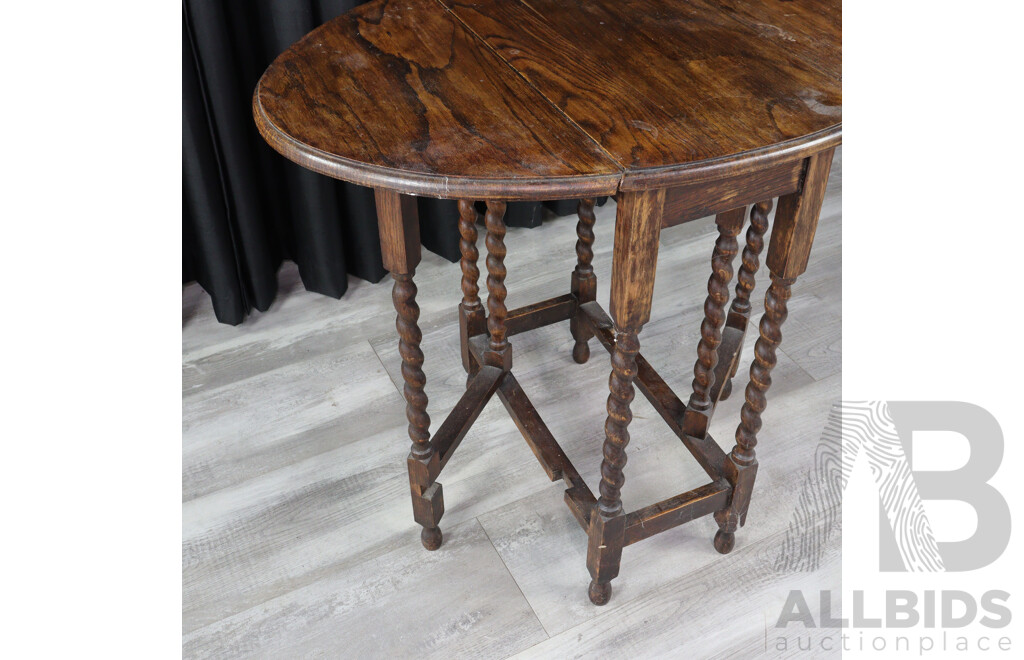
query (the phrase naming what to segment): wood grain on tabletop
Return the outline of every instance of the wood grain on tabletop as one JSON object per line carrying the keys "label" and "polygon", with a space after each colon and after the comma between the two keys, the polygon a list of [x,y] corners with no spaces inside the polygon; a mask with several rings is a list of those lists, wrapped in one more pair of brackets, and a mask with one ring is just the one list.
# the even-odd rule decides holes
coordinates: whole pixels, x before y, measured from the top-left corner
{"label": "wood grain on tabletop", "polygon": [[603,0],[595,2],[472,0],[379,0],[360,6],[316,29],[275,60],[261,79],[254,98],[254,114],[265,139],[284,155],[313,170],[357,183],[435,197],[486,199],[544,199],[612,194],[617,190],[665,187],[729,172],[741,173],[800,159],[839,144],[841,129],[841,31],[838,0],[740,3],[705,0]]}

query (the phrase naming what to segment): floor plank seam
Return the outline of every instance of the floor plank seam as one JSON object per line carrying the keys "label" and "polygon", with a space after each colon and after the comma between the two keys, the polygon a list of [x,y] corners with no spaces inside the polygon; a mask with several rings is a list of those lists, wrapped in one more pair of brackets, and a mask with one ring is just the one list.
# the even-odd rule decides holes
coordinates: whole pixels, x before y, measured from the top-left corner
{"label": "floor plank seam", "polygon": [[[551,635],[538,615],[513,574],[506,564],[504,559],[498,551],[485,527],[481,522],[478,516],[473,519],[480,527],[492,548],[504,567],[526,603],[530,607],[531,611],[547,637],[547,639],[551,639]],[[521,649],[515,653],[520,653],[533,646]],[[505,656],[507,658],[513,656]]]}
{"label": "floor plank seam", "polygon": [[782,353],[804,374],[814,382],[820,382],[836,374],[829,374],[821,378],[816,378],[803,367],[798,360],[784,350],[780,345],[776,350],[781,353]]}
{"label": "floor plank seam", "polygon": [[382,358],[373,345],[371,340],[368,338],[364,340],[369,346],[388,379],[390,380],[397,393],[404,398],[404,393],[391,376],[387,369],[387,367]]}

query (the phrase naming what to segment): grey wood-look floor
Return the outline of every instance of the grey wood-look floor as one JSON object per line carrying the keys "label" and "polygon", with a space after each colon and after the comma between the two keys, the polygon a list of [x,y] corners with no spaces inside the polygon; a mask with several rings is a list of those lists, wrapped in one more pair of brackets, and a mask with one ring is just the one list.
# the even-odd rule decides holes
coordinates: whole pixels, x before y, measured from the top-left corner
{"label": "grey wood-look floor", "polygon": [[[444,546],[433,554],[423,549],[412,517],[405,466],[408,446],[389,278],[377,285],[353,279],[342,301],[302,291],[294,266],[281,269],[281,293],[271,309],[236,327],[217,324],[207,295],[192,283],[183,294],[183,652],[187,658],[564,657],[743,657],[796,655],[776,652],[774,623],[790,590],[803,588],[814,611],[817,590],[841,588],[840,538],[832,534],[814,572],[780,573],[774,567],[831,405],[840,399],[841,235],[841,155],[837,155],[808,272],[796,284],[758,448],[760,471],[747,526],[739,531],[734,553],[723,557],[713,550],[714,521],[706,517],[626,548],[610,604],[598,609],[587,600],[586,538],[562,501],[563,484],[549,482],[499,401],[491,401],[440,478],[445,492]],[[515,372],[563,447],[594,490],[598,481],[609,365],[607,354],[594,340],[589,364],[575,365],[567,322],[514,337]],[[715,231],[707,218],[662,232],[653,317],[640,335],[642,352],[684,399],[689,390]],[[466,384],[458,352],[459,268],[426,251],[417,278],[432,421],[436,429]],[[704,474],[643,397],[636,397],[623,496],[628,511],[705,483]],[[565,293],[574,261],[575,217],[548,220],[540,229],[511,229],[506,240],[510,308]],[[597,212],[595,258],[601,304],[607,304],[615,205],[611,202]],[[755,333],[749,335],[735,395],[720,407],[711,432],[725,450],[731,449]],[[753,298],[763,299],[764,272]]]}

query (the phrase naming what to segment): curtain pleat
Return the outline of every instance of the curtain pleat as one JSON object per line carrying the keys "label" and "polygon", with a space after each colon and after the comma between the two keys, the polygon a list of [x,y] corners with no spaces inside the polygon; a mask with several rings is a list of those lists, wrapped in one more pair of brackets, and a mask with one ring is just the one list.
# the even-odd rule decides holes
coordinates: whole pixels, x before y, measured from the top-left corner
{"label": "curtain pleat", "polygon": [[[380,253],[373,190],[344,183],[307,171],[273,152],[259,136],[251,116],[251,99],[256,83],[272,59],[318,25],[360,4],[358,0],[183,0],[183,270],[185,281],[197,281],[211,296],[218,321],[238,325],[252,309],[267,311],[277,292],[277,271],[285,258],[296,262],[305,289],[338,298],[346,292],[349,275],[375,282],[386,276]],[[456,203],[450,200],[418,199],[423,247],[453,262],[459,258]],[[510,203],[505,220],[509,226],[535,227],[541,223],[542,208],[540,203]],[[546,203],[559,215],[575,212],[575,201]]]}

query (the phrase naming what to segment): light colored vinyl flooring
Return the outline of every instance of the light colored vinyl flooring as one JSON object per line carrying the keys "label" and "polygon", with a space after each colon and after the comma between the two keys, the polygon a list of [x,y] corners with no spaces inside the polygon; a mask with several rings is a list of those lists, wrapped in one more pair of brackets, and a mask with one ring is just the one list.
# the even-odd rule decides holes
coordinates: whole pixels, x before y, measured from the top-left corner
{"label": "light colored vinyl flooring", "polygon": [[[440,477],[445,495],[444,546],[433,554],[423,549],[412,517],[405,463],[408,448],[390,278],[376,285],[354,279],[341,301],[303,291],[294,266],[281,269],[281,293],[271,309],[236,327],[217,324],[207,295],[194,283],[183,292],[183,653],[186,658],[353,658],[660,657],[717,658],[800,655],[791,629],[788,652],[778,654],[775,621],[790,590],[803,588],[814,611],[818,590],[841,588],[839,534],[827,536],[813,570],[789,574],[775,568],[831,406],[840,399],[841,340],[841,155],[836,157],[809,268],[795,285],[758,448],[760,468],[747,525],[739,531],[734,552],[724,557],[713,550],[714,520],[703,518],[627,547],[610,603],[598,609],[587,600],[586,538],[562,500],[563,485],[547,478],[500,402],[492,399]],[[598,483],[609,366],[608,353],[593,339],[591,361],[583,366],[573,363],[567,322],[513,337],[516,376],[593,491]],[[688,396],[715,231],[706,218],[662,232],[652,319],[640,335],[641,351],[684,400]],[[426,251],[417,276],[431,424],[436,429],[466,384],[458,352],[459,268]],[[629,511],[701,485],[708,479],[642,395],[635,399],[623,499]],[[510,308],[565,293],[574,262],[575,218],[564,216],[535,229],[510,229],[506,241]],[[599,301],[607,307],[615,205],[610,202],[597,212],[595,255]],[[749,333],[735,395],[720,406],[710,432],[727,452],[731,448],[755,333]],[[754,296],[756,321],[768,277],[762,269]],[[811,511],[811,526],[827,512]],[[803,519],[798,533],[813,534]]]}

